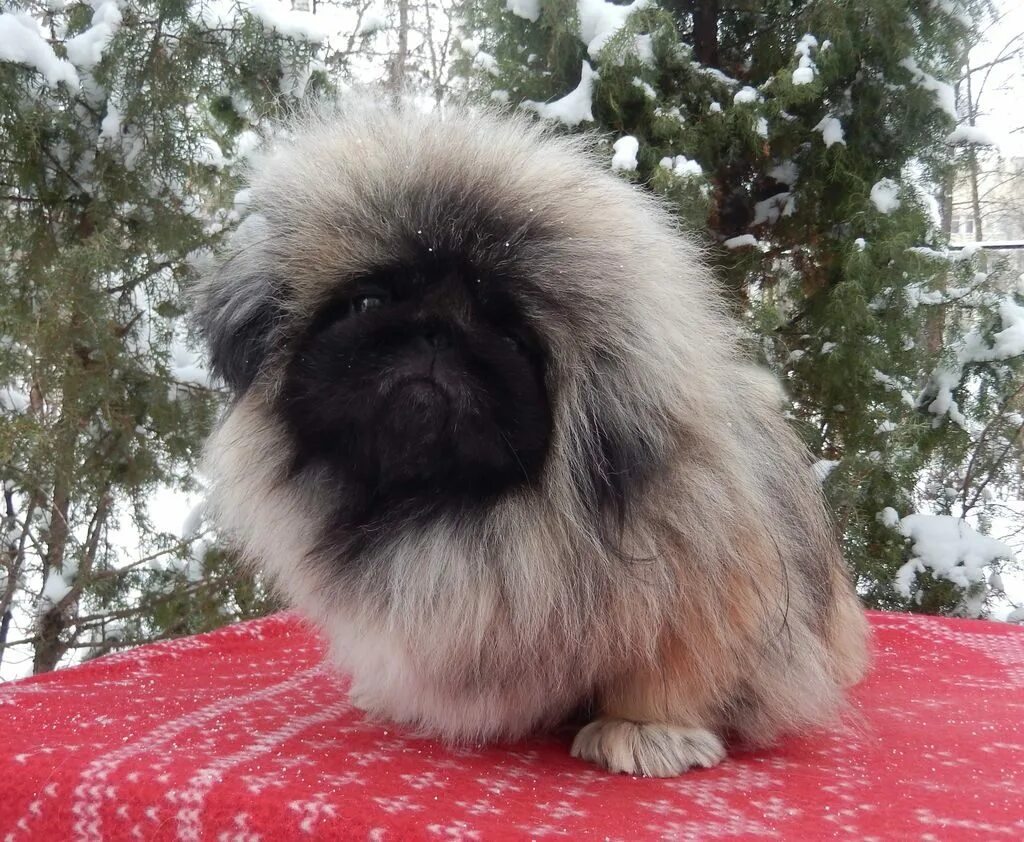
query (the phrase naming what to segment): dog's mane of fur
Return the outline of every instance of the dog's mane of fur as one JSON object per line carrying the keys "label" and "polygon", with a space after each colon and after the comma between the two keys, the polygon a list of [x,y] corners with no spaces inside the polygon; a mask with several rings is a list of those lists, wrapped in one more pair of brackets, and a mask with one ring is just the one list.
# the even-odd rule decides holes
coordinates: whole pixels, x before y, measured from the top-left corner
{"label": "dog's mane of fur", "polygon": [[[211,346],[214,367],[239,394],[206,449],[216,518],[295,606],[326,629],[336,660],[354,675],[353,697],[367,709],[453,739],[513,737],[558,720],[596,691],[614,694],[638,665],[700,688],[703,719],[754,744],[829,719],[839,707],[842,687],[862,671],[864,627],[805,450],[780,416],[778,389],[738,351],[737,330],[697,248],[655,198],[607,172],[590,139],[557,135],[531,121],[479,110],[451,108],[442,115],[357,102],[294,122],[290,139],[263,152],[251,165],[251,213],[233,237],[218,270],[197,289],[197,318]],[[382,264],[414,260],[425,246],[522,279],[521,304],[549,348],[547,381],[554,412],[553,434],[540,485],[504,496],[482,513],[391,525],[354,553],[352,541],[332,527],[332,513],[345,494],[325,472],[289,473],[290,442],[275,409],[291,344],[340,285]],[[598,441],[620,448],[624,465],[604,465]],[[607,507],[594,483],[612,491]]]}

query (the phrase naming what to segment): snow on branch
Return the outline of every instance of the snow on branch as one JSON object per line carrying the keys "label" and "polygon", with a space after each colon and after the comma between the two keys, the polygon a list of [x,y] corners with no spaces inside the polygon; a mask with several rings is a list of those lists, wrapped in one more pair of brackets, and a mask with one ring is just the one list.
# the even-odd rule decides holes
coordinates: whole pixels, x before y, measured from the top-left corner
{"label": "snow on branch", "polygon": [[[628,18],[634,12],[651,6],[650,0],[636,0],[628,5],[623,6],[601,0],[579,0],[578,7],[579,24],[580,28],[579,35],[581,39],[587,46],[587,50],[591,58],[595,58],[608,41],[624,26]],[[510,4],[514,2],[522,6],[521,0],[509,0]]]}
{"label": "snow on branch", "polygon": [[557,120],[570,127],[574,127],[585,121],[593,122],[592,105],[594,79],[600,78],[588,62],[582,61],[580,84],[566,96],[552,102],[544,103],[527,100],[522,102],[521,107],[534,111],[543,119]]}
{"label": "snow on branch", "polygon": [[917,574],[929,571],[935,577],[945,579],[962,588],[985,583],[985,566],[1000,560],[1012,560],[1016,555],[1010,546],[993,538],[979,534],[962,519],[948,515],[911,514],[897,520],[896,511],[887,507],[879,516],[883,523],[899,529],[900,533],[912,542],[914,556],[897,571],[895,582],[896,590],[909,599],[912,595]]}
{"label": "snow on branch", "polygon": [[50,88],[56,88],[60,82],[64,82],[71,90],[79,90],[80,80],[72,64],[66,60],[58,58],[50,45],[45,39],[37,23],[26,14],[2,13],[0,17],[0,61],[24,64],[38,71],[45,79]]}

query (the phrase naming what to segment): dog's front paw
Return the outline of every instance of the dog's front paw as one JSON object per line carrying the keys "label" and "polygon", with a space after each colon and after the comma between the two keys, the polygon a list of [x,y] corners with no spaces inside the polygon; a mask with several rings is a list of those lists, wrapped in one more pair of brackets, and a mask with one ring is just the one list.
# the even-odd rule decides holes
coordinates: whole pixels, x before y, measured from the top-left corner
{"label": "dog's front paw", "polygon": [[600,718],[590,723],[579,731],[572,746],[572,756],[596,763],[611,771],[650,777],[674,777],[695,766],[710,768],[722,761],[726,755],[723,743],[714,733],[705,729],[660,723],[643,723],[614,718]]}

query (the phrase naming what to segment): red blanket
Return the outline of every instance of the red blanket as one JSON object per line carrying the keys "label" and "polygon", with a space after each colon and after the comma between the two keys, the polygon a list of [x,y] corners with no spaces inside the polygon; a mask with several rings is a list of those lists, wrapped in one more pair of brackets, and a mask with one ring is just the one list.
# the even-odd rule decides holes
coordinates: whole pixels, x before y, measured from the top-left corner
{"label": "red blanket", "polygon": [[717,769],[691,772],[675,780],[647,780],[607,774],[569,757],[566,736],[507,746],[454,749],[364,720],[346,701],[345,683],[320,665],[323,645],[298,619],[283,615],[106,657],[80,667],[0,687],[0,840],[182,839],[233,842],[319,838],[375,840],[426,839],[705,839],[766,837],[784,839],[1024,839],[1024,630],[994,623],[874,614],[875,668],[855,694],[852,725],[790,741],[771,751],[733,755]]}

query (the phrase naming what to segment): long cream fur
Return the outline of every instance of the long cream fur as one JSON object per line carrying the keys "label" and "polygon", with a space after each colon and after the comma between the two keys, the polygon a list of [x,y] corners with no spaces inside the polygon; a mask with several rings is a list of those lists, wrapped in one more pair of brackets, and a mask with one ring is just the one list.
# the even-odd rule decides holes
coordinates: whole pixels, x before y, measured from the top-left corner
{"label": "long cream fur", "polygon": [[[454,109],[442,115],[356,104],[296,124],[293,139],[269,150],[251,167],[251,215],[235,237],[219,269],[198,292],[199,315],[224,330],[268,300],[283,312],[258,378],[229,411],[206,448],[217,520],[294,605],[326,630],[338,666],[355,677],[351,696],[367,711],[451,740],[510,739],[558,722],[588,701],[599,715],[578,737],[574,752],[616,770],[662,776],[719,761],[725,736],[757,744],[831,720],[840,708],[843,686],[858,680],[866,664],[866,628],[803,449],[780,415],[778,390],[740,354],[736,329],[697,249],[655,199],[605,171],[587,141],[557,136],[525,120]],[[553,397],[554,435],[540,490],[506,497],[479,523],[447,519],[392,535],[364,573],[333,575],[346,561],[325,559],[322,541],[338,493],[325,475],[286,476],[291,444],[273,408],[290,342],[341,282],[407,250],[408,237],[446,237],[446,201],[501,210],[524,223],[506,240],[488,246],[544,287],[557,308],[536,301],[529,315],[551,349],[547,384]],[[618,552],[601,540],[572,479],[583,467],[598,416],[617,429],[648,437],[662,455],[663,467],[631,504]]]}

